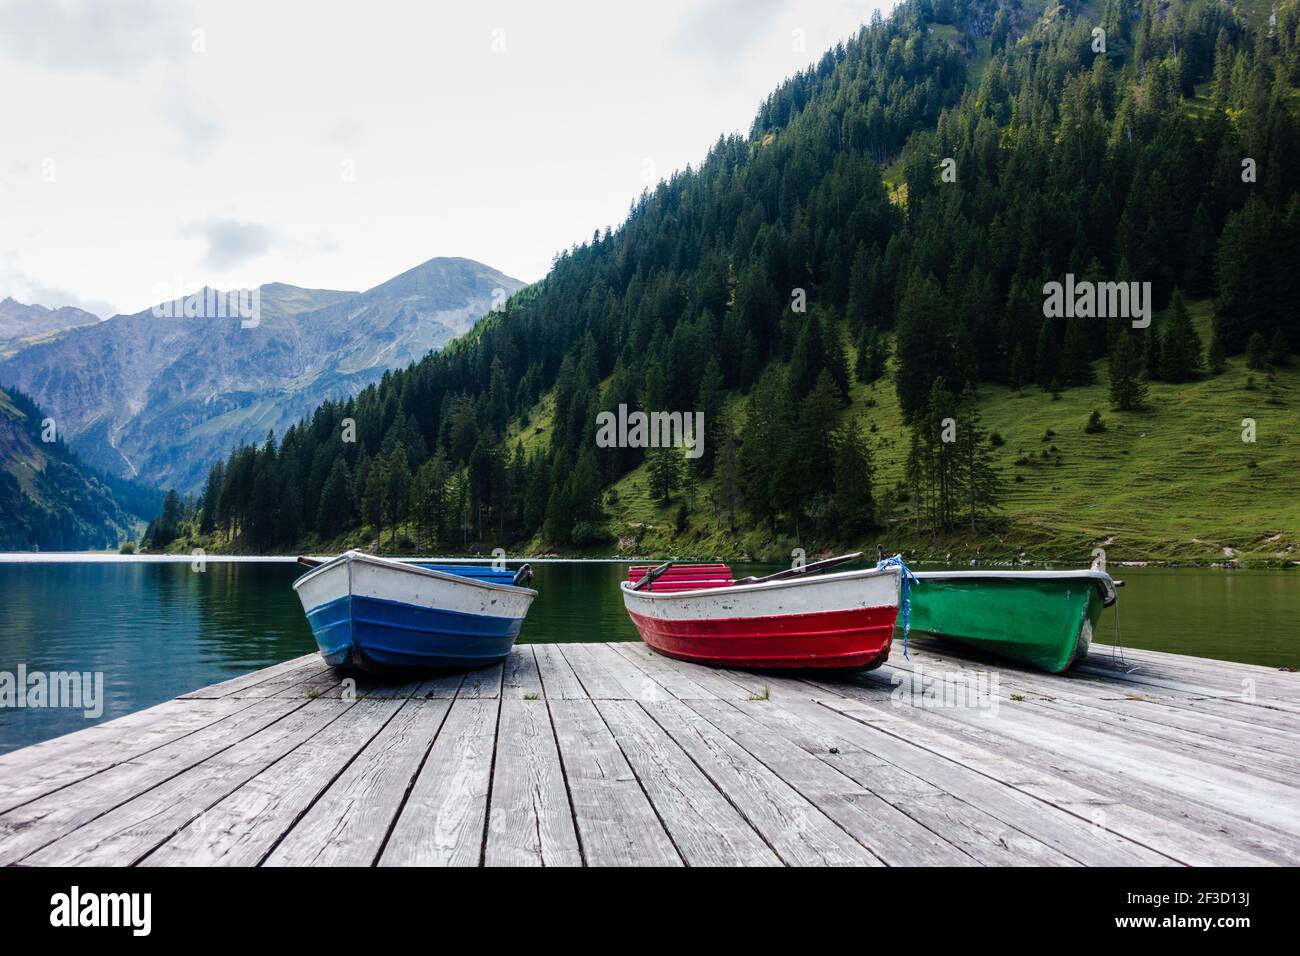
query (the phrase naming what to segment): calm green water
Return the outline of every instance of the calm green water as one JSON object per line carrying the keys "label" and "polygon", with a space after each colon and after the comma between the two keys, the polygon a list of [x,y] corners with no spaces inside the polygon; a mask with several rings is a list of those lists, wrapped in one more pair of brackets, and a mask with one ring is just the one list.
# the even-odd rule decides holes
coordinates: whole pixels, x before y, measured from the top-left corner
{"label": "calm green water", "polygon": [[[309,630],[290,584],[301,570],[293,563],[225,564],[211,562],[198,574],[187,564],[98,563],[0,564],[0,672],[74,671],[103,672],[103,721],[143,708],[194,689],[314,650]],[[1112,570],[1129,584],[1120,591],[1121,636],[1125,645],[1259,664],[1300,667],[1300,572],[1138,568]],[[522,642],[636,640],[617,587],[627,571],[624,564],[546,563],[535,565],[534,585],[540,592],[520,633]],[[48,708],[0,708],[0,752],[80,729],[96,721],[79,710]],[[1104,616],[1097,640],[1113,642],[1114,610]]]}

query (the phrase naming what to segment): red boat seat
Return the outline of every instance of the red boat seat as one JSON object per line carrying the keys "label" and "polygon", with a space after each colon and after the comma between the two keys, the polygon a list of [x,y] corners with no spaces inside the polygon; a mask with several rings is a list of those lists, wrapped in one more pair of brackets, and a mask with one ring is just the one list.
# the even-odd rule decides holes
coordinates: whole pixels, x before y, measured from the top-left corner
{"label": "red boat seat", "polygon": [[[655,592],[672,592],[732,586],[734,581],[730,567],[725,564],[681,564],[672,566],[652,582],[648,589]],[[629,568],[627,580],[632,583],[637,582],[656,566],[634,566]]]}

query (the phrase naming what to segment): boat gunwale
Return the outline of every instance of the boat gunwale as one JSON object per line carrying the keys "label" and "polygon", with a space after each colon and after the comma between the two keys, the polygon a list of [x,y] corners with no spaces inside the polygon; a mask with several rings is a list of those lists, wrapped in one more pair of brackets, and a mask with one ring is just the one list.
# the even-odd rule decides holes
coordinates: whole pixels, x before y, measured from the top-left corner
{"label": "boat gunwale", "polygon": [[870,568],[778,580],[710,587],[681,591],[642,591],[632,589],[637,582],[625,581],[620,583],[620,588],[624,594],[658,601],[685,598],[756,593],[788,587],[801,587],[821,583],[871,577],[879,575],[897,575],[901,573],[896,566],[882,569]]}
{"label": "boat gunwale", "polygon": [[1083,579],[1091,581],[1101,595],[1104,607],[1110,607],[1117,602],[1117,590],[1113,579],[1108,572],[1095,569],[1065,570],[976,570],[913,571],[914,575],[922,583],[928,579],[966,579],[975,580],[983,578],[1018,580],[1060,580]]}
{"label": "boat gunwale", "polygon": [[352,563],[368,563],[381,567],[428,577],[451,583],[510,593],[531,595],[535,599],[539,592],[535,589],[511,585],[498,584],[435,570],[393,559],[380,557],[356,550],[350,550],[309,570],[291,583],[296,592],[302,584],[329,569],[333,569],[341,562],[345,562],[349,573],[348,593],[353,594]]}

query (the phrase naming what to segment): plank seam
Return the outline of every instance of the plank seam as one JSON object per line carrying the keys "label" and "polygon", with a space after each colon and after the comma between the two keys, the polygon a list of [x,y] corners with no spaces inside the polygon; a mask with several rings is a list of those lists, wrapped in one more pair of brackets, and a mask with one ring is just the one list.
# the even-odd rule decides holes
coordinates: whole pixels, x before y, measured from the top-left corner
{"label": "plank seam", "polygon": [[[239,784],[235,789],[206,805],[195,814],[177,826],[157,843],[135,859],[125,865],[134,867],[138,865],[210,809],[223,801],[251,781],[279,763],[299,748],[339,720],[357,704],[353,701],[315,730],[308,736],[268,763],[251,777]],[[200,766],[208,761],[206,759],[193,766]],[[271,726],[280,721],[274,721]]]}
{"label": "plank seam", "polygon": [[[550,699],[546,698],[544,702],[547,711],[548,721],[559,758],[561,773],[579,852],[580,863],[585,867],[589,865],[575,806],[564,753],[556,727]],[[545,694],[545,686],[543,682],[543,691]]]}
{"label": "plank seam", "polygon": [[407,783],[405,790],[382,839],[369,866],[376,866],[386,850],[397,823],[405,809],[411,793],[422,772],[434,745],[440,735],[454,704],[454,697],[444,711],[437,728],[431,737],[418,764]]}
{"label": "plank seam", "polygon": [[[298,711],[308,703],[305,699],[301,704],[248,734],[233,741],[225,747],[216,750],[201,760],[180,768],[173,774],[157,781],[137,793],[133,793],[119,803],[115,803],[102,809],[92,817],[80,823],[74,828],[51,839],[26,853],[18,860],[13,862],[18,864],[62,839],[70,836],[109,813],[139,798],[226,751],[279,723]],[[134,760],[141,754],[113,766],[120,766]],[[206,729],[221,721],[217,721],[199,729]],[[259,702],[257,699],[250,702],[250,707]],[[92,773],[91,777],[98,775]]]}
{"label": "plank seam", "polygon": [[[874,729],[910,746],[917,748],[979,775],[997,784],[1022,794],[1057,811],[1067,814],[1090,826],[1099,826],[1095,822],[1065,807],[1047,800],[1012,783],[1001,780],[977,768],[969,766],[947,755],[893,733],[886,728],[872,725],[858,719],[851,714],[838,711],[826,706],[822,701],[814,701],[818,706],[828,711]],[[1155,853],[1181,866],[1189,866],[1187,862],[1125,834],[1117,832],[1103,823],[1102,828],[1117,838]],[[1009,821],[1001,820],[1005,824],[1032,839],[1043,842]],[[1086,865],[1065,849],[1052,847],[1058,852],[1081,865]],[[956,799],[971,806],[975,805],[960,797],[950,794]],[[1002,819],[990,811],[976,806],[996,819]],[[886,757],[880,757],[892,765],[899,766]]]}
{"label": "plank seam", "polygon": [[[401,712],[407,706],[407,702],[403,702],[382,723],[375,732],[356,748],[352,755],[306,805],[298,813],[294,818],[276,837],[254,865],[261,867],[283,841],[347,770]],[[299,747],[308,742],[303,740]]]}

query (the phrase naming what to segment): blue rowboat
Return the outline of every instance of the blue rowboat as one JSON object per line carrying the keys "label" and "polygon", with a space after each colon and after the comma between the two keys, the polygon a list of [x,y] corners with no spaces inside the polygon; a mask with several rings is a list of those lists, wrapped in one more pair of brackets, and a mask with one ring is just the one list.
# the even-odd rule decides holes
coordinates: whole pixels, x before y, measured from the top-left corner
{"label": "blue rowboat", "polygon": [[495,570],[488,566],[413,564],[351,551],[316,566],[293,582],[323,658],[328,665],[380,669],[392,667],[461,668],[489,665],[503,659],[511,650],[536,591],[518,584],[530,573],[525,566],[517,572]]}

